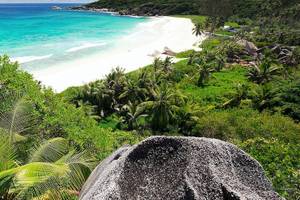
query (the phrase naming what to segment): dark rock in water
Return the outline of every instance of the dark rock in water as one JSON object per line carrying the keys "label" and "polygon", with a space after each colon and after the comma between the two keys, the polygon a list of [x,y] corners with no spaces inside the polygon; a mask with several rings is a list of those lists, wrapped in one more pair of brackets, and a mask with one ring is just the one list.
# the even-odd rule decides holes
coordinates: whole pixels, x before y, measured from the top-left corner
{"label": "dark rock in water", "polygon": [[264,174],[263,170],[259,163],[244,152],[233,145],[219,140],[203,138],[183,137],[152,137],[133,147],[123,147],[117,151],[99,165],[94,171],[83,188],[81,194],[80,199],[85,200],[192,200],[277,200],[281,199],[277,193],[273,191],[271,184]]}
{"label": "dark rock in water", "polygon": [[58,6],[52,6],[51,9],[54,10],[62,10],[62,8]]}

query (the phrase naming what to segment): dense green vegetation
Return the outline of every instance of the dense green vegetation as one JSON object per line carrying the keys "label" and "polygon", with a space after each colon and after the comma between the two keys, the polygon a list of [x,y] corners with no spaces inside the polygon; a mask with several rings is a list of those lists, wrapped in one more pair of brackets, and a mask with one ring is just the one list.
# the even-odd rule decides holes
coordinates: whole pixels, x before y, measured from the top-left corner
{"label": "dense green vegetation", "polygon": [[127,12],[132,14],[167,15],[175,15],[179,14],[190,15],[205,15],[219,17],[227,17],[231,16],[240,18],[240,19],[270,16],[278,17],[282,20],[290,21],[295,20],[299,20],[300,17],[299,12],[299,0],[278,0],[274,1],[268,0],[267,1],[261,0],[243,0],[245,1],[237,0],[192,0],[188,1],[176,0],[109,0],[100,0],[88,5],[88,7],[92,7],[113,9],[117,11]]}
{"label": "dense green vegetation", "polygon": [[[116,1],[105,0],[92,5],[110,8],[121,9],[142,6],[148,9],[157,6],[158,14],[194,14],[185,16],[192,19],[195,24],[194,35],[205,34],[210,36],[201,44],[202,52],[196,52],[192,50],[178,53],[176,57],[184,59],[174,64],[171,57],[164,60],[156,59],[151,65],[127,74],[120,68],[116,68],[103,80],[96,81],[81,87],[72,87],[58,94],[34,81],[31,75],[19,69],[18,64],[10,62],[7,56],[0,57],[0,137],[2,142],[0,146],[0,195],[6,199],[75,199],[82,185],[95,165],[117,148],[125,144],[134,144],[151,135],[177,135],[216,138],[234,143],[251,155],[261,163],[277,192],[288,199],[293,200],[299,197],[300,176],[299,172],[300,164],[300,53],[298,28],[299,6],[298,1],[264,1],[256,0],[240,1],[236,0],[226,1],[194,1],[186,2],[174,0],[163,1],[144,1],[140,0]],[[259,47],[254,51],[246,47],[250,44]],[[232,27],[234,31],[223,29],[223,24]],[[209,16],[205,17],[194,15],[204,13]],[[222,13],[217,5],[223,6]],[[172,5],[174,10],[169,10]]]}
{"label": "dense green vegetation", "polygon": [[[106,79],[95,82],[79,88],[75,88],[65,91],[64,95],[77,105],[80,101],[84,105],[93,107],[101,126],[105,126],[117,130],[133,131],[143,136],[151,134],[177,135],[218,138],[236,144],[249,153],[262,164],[277,191],[288,199],[295,199],[299,194],[298,186],[299,182],[299,143],[300,139],[299,112],[300,105],[299,98],[299,84],[300,76],[298,47],[283,43],[274,48],[274,45],[265,45],[256,55],[243,44],[247,34],[252,34],[248,42],[252,41],[254,45],[262,45],[259,38],[260,32],[255,23],[251,22],[247,27],[248,31],[238,29],[242,26],[247,26],[236,21],[229,21],[224,24],[237,28],[237,33],[232,33],[226,30],[222,30],[215,20],[208,21],[210,17],[184,16],[191,18],[196,25],[194,33],[198,35],[207,31],[216,31],[201,46],[204,50],[198,53],[192,50],[178,53],[176,57],[185,59],[177,63],[172,63],[171,57],[164,60],[156,59],[153,64],[137,71],[126,74],[119,67],[110,73]],[[283,49],[290,53],[282,54]],[[218,34],[222,31],[228,34]],[[231,33],[232,37],[228,37]]]}
{"label": "dense green vegetation", "polygon": [[264,45],[278,42],[293,45],[299,45],[300,38],[299,34],[300,24],[300,4],[298,0],[278,0],[274,1],[270,0],[202,0],[191,0],[189,1],[175,0],[107,0],[101,0],[87,5],[88,8],[108,8],[126,15],[149,15],[153,16],[158,15],[201,15],[210,16],[210,21],[214,22],[216,26],[224,24],[229,19],[230,22],[235,24],[248,25],[255,22],[256,28],[259,34],[254,35],[256,41],[261,43]]}
{"label": "dense green vegetation", "polygon": [[72,199],[78,194],[83,184],[96,163],[104,158],[117,148],[125,144],[133,144],[140,140],[136,134],[123,131],[114,131],[109,128],[105,129],[100,127],[96,121],[88,115],[89,110],[84,107],[77,107],[67,102],[58,94],[53,93],[50,89],[44,88],[27,73],[20,70],[18,64],[9,62],[8,57],[0,57],[0,137],[2,142],[0,146],[0,195],[5,199],[13,199],[17,198],[22,199]]}

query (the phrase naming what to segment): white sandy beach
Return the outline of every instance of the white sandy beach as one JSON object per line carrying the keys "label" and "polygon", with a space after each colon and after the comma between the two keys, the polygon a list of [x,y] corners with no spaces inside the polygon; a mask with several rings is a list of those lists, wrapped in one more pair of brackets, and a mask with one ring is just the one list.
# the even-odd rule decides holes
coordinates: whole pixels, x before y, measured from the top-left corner
{"label": "white sandy beach", "polygon": [[203,38],[197,37],[192,34],[193,24],[190,19],[167,17],[156,17],[147,22],[141,24],[137,26],[133,34],[125,36],[118,41],[118,47],[109,50],[103,53],[96,54],[77,59],[45,69],[33,71],[31,72],[36,80],[41,81],[44,85],[52,87],[57,92],[62,91],[68,87],[73,86],[78,86],[104,77],[114,68],[118,66],[125,68],[127,72],[134,70],[152,63],[154,58],[152,55],[155,52],[163,52],[164,48],[167,47],[176,52],[187,50],[193,48],[197,48],[196,44],[202,41]]}

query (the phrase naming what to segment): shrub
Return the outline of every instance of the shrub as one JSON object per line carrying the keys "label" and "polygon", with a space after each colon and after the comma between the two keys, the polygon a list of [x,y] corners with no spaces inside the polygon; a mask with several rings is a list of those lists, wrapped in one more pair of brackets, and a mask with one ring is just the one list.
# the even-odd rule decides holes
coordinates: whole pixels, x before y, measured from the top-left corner
{"label": "shrub", "polygon": [[233,28],[239,28],[240,26],[238,23],[234,22],[226,22],[225,25],[228,26],[232,27]]}
{"label": "shrub", "polygon": [[277,192],[291,200],[296,198],[299,193],[298,187],[300,182],[299,176],[300,136],[299,138],[300,129],[300,125],[293,122],[290,118],[284,117],[278,114],[272,115],[268,113],[260,113],[249,109],[236,109],[212,111],[200,117],[192,132],[192,136],[211,137],[229,141],[236,144],[247,152],[260,162],[264,168],[268,177],[270,178]]}
{"label": "shrub", "polygon": [[238,146],[243,149],[260,162],[265,170],[267,175],[272,182],[274,187],[280,194],[288,199],[293,200],[298,198],[300,194],[298,187],[300,184],[300,176],[299,171],[300,162],[298,158],[300,157],[300,146],[298,142],[298,144],[288,145],[278,139],[268,139],[257,137],[258,138],[249,139],[245,141],[241,142],[237,142]]}

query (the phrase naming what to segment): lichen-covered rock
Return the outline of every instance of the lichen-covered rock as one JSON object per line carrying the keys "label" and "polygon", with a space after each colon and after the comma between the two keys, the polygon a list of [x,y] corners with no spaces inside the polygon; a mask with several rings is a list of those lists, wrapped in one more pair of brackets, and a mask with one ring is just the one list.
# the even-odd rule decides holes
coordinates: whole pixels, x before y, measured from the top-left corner
{"label": "lichen-covered rock", "polygon": [[123,147],[101,163],[93,172],[84,187],[81,193],[80,199],[85,200],[196,200],[277,200],[281,199],[277,193],[273,191],[271,184],[264,174],[263,170],[259,163],[244,152],[233,145],[219,140],[203,138],[183,137],[152,137],[133,147]]}

